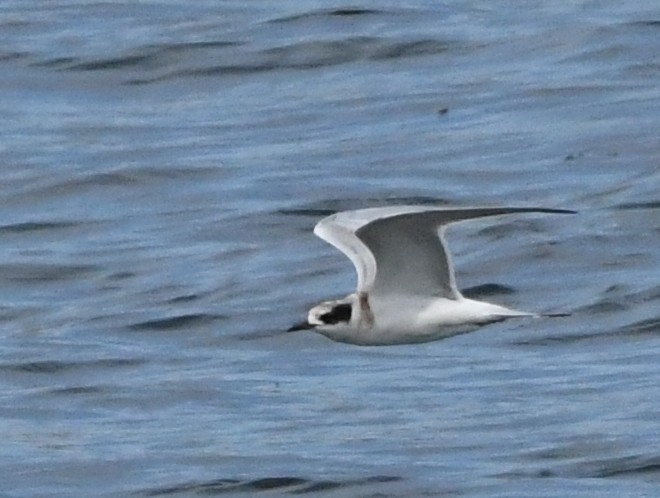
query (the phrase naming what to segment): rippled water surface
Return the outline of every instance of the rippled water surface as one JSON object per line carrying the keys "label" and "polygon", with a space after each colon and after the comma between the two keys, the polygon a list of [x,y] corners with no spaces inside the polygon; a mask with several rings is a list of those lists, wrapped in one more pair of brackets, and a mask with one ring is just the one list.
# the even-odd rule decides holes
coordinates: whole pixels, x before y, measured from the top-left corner
{"label": "rippled water surface", "polygon": [[[457,2],[183,2],[179,0],[121,2],[5,0],[0,5],[0,467],[2,496],[319,496],[622,497],[657,496],[660,477],[660,11],[657,1]],[[340,345],[312,333],[284,334],[315,302],[351,292],[355,278],[349,261],[310,232],[320,217],[338,210],[401,203],[436,203],[446,205],[536,205],[578,210],[575,216],[523,215],[456,226],[449,234],[460,286],[495,302],[527,310],[571,313],[570,318],[511,321],[430,344],[375,348]]]}

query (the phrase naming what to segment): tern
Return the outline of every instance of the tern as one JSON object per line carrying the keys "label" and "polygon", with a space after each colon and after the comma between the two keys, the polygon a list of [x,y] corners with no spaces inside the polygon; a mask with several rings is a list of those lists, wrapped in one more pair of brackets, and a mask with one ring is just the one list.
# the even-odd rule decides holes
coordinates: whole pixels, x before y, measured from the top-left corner
{"label": "tern", "polygon": [[335,341],[359,345],[390,345],[429,342],[472,330],[484,325],[517,317],[536,317],[544,315],[510,309],[499,305],[466,298],[458,290],[451,258],[444,239],[444,231],[448,225],[477,218],[519,213],[572,214],[576,211],[533,207],[494,207],[460,208],[417,206],[392,206],[340,212],[329,216],[318,222],[314,229],[316,235],[341,251],[351,260],[357,272],[357,291],[342,299],[326,301],[314,306],[308,313],[307,320],[290,328],[289,331],[311,329]]}

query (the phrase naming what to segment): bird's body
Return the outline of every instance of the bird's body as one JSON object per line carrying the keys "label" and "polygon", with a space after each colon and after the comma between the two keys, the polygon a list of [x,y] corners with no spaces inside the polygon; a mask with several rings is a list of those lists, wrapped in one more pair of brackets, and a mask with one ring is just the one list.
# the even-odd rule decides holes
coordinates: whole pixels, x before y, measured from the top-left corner
{"label": "bird's body", "polygon": [[[498,305],[462,297],[455,300],[443,298],[419,298],[412,297],[394,299],[382,307],[377,300],[375,306],[370,304],[371,321],[358,318],[344,322],[318,325],[314,327],[317,332],[335,341],[363,345],[390,345],[429,342],[473,330],[480,326],[513,317],[535,316],[531,313],[515,311]],[[359,307],[357,294],[352,294],[341,300],[326,302],[338,305],[349,302],[358,315],[365,315],[364,310]]]}
{"label": "bird's body", "polygon": [[311,328],[333,340],[362,345],[387,345],[426,342],[468,331],[483,325],[514,317],[535,316],[535,314],[513,310],[498,305],[466,298],[457,290],[453,267],[443,239],[443,228],[449,224],[475,218],[505,214],[538,212],[551,213],[571,213],[571,211],[539,208],[458,208],[407,206],[397,206],[342,212],[326,217],[316,225],[314,232],[348,256],[356,267],[358,278],[357,291],[343,299],[323,302],[309,310],[307,321],[291,330]]}

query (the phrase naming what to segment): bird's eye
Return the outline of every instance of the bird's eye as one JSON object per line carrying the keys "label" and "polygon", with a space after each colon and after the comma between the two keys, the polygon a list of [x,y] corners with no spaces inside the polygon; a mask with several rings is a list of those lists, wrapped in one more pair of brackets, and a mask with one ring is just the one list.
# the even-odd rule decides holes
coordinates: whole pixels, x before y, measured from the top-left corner
{"label": "bird's eye", "polygon": [[350,304],[339,304],[331,309],[329,312],[324,314],[319,317],[322,322],[326,324],[336,324],[342,322],[349,322],[351,318],[352,308]]}

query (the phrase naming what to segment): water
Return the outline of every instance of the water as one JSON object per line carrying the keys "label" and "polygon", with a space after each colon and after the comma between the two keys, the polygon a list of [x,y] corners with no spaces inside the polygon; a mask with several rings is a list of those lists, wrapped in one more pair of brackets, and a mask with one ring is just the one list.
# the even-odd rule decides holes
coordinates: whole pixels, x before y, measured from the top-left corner
{"label": "water", "polygon": [[[0,324],[0,495],[9,497],[92,496],[477,496],[656,496],[660,478],[659,368],[660,159],[660,10],[655,2],[363,2],[351,5],[323,2],[96,2],[4,1],[0,7]],[[577,216],[514,216],[456,227],[449,235],[461,287],[481,290],[486,299],[527,310],[572,312],[570,318],[503,323],[433,344],[366,349],[333,343],[318,335],[282,333],[317,301],[351,292],[355,280],[349,261],[310,233],[319,217],[337,210],[405,202],[462,205],[536,205],[577,209]]]}

